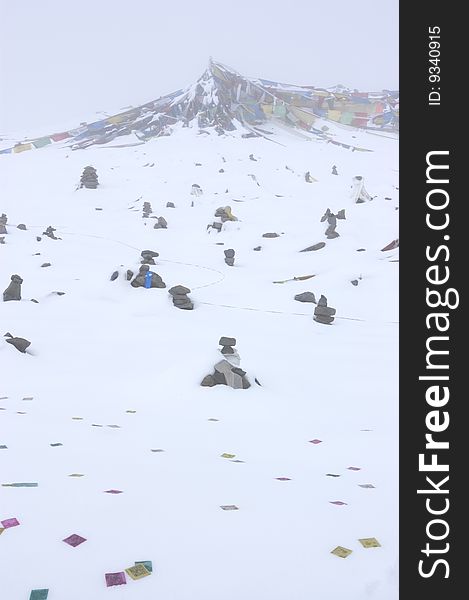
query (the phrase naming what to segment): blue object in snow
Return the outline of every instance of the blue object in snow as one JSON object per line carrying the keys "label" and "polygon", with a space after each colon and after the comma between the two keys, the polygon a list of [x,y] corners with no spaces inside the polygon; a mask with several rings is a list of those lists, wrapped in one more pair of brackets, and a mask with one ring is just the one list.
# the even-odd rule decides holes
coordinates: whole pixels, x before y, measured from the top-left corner
{"label": "blue object in snow", "polygon": [[144,287],[148,289],[149,288],[151,287],[152,278],[152,274],[151,272],[147,272],[145,276],[145,280]]}

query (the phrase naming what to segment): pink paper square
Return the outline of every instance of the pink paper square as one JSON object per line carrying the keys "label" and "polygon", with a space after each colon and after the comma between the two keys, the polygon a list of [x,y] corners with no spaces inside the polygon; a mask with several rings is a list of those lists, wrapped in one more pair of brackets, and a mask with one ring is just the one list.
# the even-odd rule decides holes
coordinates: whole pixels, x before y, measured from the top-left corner
{"label": "pink paper square", "polygon": [[330,501],[331,504],[338,505],[338,506],[347,505],[347,503],[342,501]]}
{"label": "pink paper square", "polygon": [[349,469],[347,470],[357,471],[361,470],[361,468],[352,466],[351,466],[347,468]]}
{"label": "pink paper square", "polygon": [[276,479],[280,481],[290,481],[291,479],[287,477],[277,477]]}
{"label": "pink paper square", "polygon": [[318,439],[317,439],[310,440],[310,443],[315,444],[323,443],[321,442],[323,441]]}
{"label": "pink paper square", "polygon": [[118,572],[116,573],[106,573],[105,575],[106,583],[107,587],[121,585],[128,583],[126,581],[125,573],[123,572]]}
{"label": "pink paper square", "polygon": [[1,521],[2,526],[6,529],[20,525],[19,521],[15,518],[11,518]]}
{"label": "pink paper square", "polygon": [[86,541],[86,539],[77,534],[72,534],[72,535],[64,539],[63,541],[69,545],[73,547],[76,547]]}
{"label": "pink paper square", "polygon": [[120,490],[114,489],[109,489],[111,490],[107,490],[103,493],[114,494],[119,494],[124,493]]}

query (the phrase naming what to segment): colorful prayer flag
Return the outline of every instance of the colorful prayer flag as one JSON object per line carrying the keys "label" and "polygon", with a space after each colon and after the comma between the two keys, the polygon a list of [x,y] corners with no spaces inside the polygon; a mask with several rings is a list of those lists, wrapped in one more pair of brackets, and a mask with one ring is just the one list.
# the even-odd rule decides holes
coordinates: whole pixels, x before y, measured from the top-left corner
{"label": "colorful prayer flag", "polygon": [[141,563],[137,564],[124,570],[133,580],[138,580],[143,578],[151,574],[151,572]]}

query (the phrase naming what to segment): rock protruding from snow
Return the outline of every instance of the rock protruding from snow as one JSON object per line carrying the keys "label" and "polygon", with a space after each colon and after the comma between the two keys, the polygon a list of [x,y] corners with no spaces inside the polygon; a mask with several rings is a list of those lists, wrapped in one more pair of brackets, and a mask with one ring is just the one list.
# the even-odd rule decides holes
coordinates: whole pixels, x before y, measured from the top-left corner
{"label": "rock protruding from snow", "polygon": [[97,172],[95,168],[91,166],[86,166],[83,171],[80,181],[80,188],[92,189],[96,189],[99,184],[98,179]]}
{"label": "rock protruding from snow", "polygon": [[236,339],[222,336],[218,342],[222,347],[221,351],[223,359],[215,364],[213,373],[205,376],[201,383],[202,387],[212,387],[218,385],[226,385],[235,389],[248,389],[251,385],[246,376],[246,372],[239,367],[240,363],[240,358],[235,348]]}
{"label": "rock protruding from snow", "polygon": [[148,265],[145,264],[140,266],[139,272],[135,278],[131,282],[131,286],[135,288],[139,287],[150,288],[165,288],[166,286],[161,277],[157,273],[150,271]]}
{"label": "rock protruding from snow", "polygon": [[294,300],[301,302],[310,303],[316,303],[316,301],[315,296],[313,292],[306,291],[306,292],[301,293],[294,296]]}
{"label": "rock protruding from snow", "polygon": [[169,289],[168,292],[172,297],[173,305],[177,308],[185,310],[192,310],[194,307],[192,302],[188,295],[191,291],[190,289],[182,285],[178,285]]}
{"label": "rock protruding from snow", "polygon": [[276,238],[281,236],[277,233],[273,232],[267,232],[262,235],[262,237],[267,238]]}
{"label": "rock protruding from snow", "polygon": [[48,226],[42,235],[44,235],[54,240],[58,240],[62,238],[55,236],[55,233],[56,229],[51,226]]}
{"label": "rock protruding from snow", "polygon": [[6,301],[21,301],[21,284],[23,283],[23,279],[19,275],[15,274],[11,276],[11,281],[9,285],[3,293],[3,299],[6,303]]}
{"label": "rock protruding from snow", "polygon": [[235,249],[228,249],[226,250],[224,250],[225,258],[225,263],[229,266],[234,266]]}
{"label": "rock protruding from snow", "polygon": [[334,316],[336,313],[336,309],[331,307],[327,307],[327,298],[322,294],[314,311],[314,320],[319,323],[324,324],[331,324],[334,320]]}
{"label": "rock protruding from snow", "polygon": [[215,217],[219,217],[220,218],[222,223],[226,222],[227,221],[238,221],[237,217],[233,215],[232,210],[230,206],[227,206],[223,207],[218,207],[215,212]]}
{"label": "rock protruding from snow", "polygon": [[338,175],[338,173],[336,165],[333,165],[332,168],[332,170],[331,174],[334,175]]}
{"label": "rock protruding from snow", "polygon": [[27,228],[25,224],[22,223],[17,225],[17,229],[25,231],[27,230]]}
{"label": "rock protruding from snow", "polygon": [[191,195],[198,197],[202,195],[203,195],[203,191],[200,185],[195,183],[196,184],[192,184],[191,191]]}
{"label": "rock protruding from snow", "polygon": [[316,251],[325,247],[326,243],[324,242],[320,242],[316,244],[315,244],[304,249],[299,252],[305,252]]}
{"label": "rock protruding from snow", "polygon": [[24,353],[25,353],[27,348],[31,345],[31,342],[25,338],[17,337],[12,336],[9,332],[3,337],[7,337],[6,342],[10,344],[16,348],[19,352]]}
{"label": "rock protruding from snow", "polygon": [[168,224],[165,218],[161,216],[162,217],[157,217],[157,220],[154,226],[154,229],[167,229]]}

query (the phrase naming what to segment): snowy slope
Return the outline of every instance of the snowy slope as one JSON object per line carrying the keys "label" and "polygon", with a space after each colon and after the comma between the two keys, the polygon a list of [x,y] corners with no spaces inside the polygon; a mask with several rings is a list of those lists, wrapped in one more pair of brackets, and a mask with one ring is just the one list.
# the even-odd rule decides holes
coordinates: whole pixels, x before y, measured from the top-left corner
{"label": "snowy slope", "polygon": [[[53,145],[39,151],[0,157],[0,175],[3,191],[0,212],[8,214],[8,234],[0,248],[0,280],[5,290],[13,273],[23,276],[22,301],[0,303],[0,330],[31,340],[30,352],[22,355],[0,337],[0,446],[0,483],[38,482],[38,488],[0,487],[0,520],[16,517],[21,525],[5,529],[0,537],[2,588],[9,600],[27,600],[31,589],[50,588],[48,600],[116,599],[213,600],[339,600],[394,600],[397,596],[397,316],[398,251],[380,252],[398,233],[398,141],[356,130],[337,132],[339,139],[373,151],[356,152],[279,131],[273,140],[198,134],[195,128],[182,128],[174,135],[129,148],[95,147],[77,153]],[[219,359],[218,340],[223,335],[236,337],[242,367],[253,385],[248,391],[198,385]],[[167,289],[134,289],[121,277],[112,283],[109,278],[116,268],[137,270],[143,248],[160,252],[154,270],[166,281]],[[313,305],[293,301],[303,290],[326,295],[338,316],[331,327],[313,322]],[[153,560],[153,575],[106,589],[104,573],[121,571],[139,561]],[[178,283],[192,288],[193,312],[175,309],[166,290]],[[346,221],[338,221],[339,239],[326,240],[320,219],[326,209],[346,211]],[[238,219],[218,234],[207,230],[217,207],[229,205]],[[361,174],[374,201],[355,205],[350,196],[351,179]],[[97,190],[75,189],[84,165],[96,166],[101,184]],[[168,221],[168,230],[153,230],[154,220],[141,218],[144,201]],[[75,532],[88,540],[74,549],[60,541]],[[61,240],[35,239],[51,224]],[[236,249],[235,267],[225,266],[223,249]],[[382,547],[364,549],[357,539],[376,537]],[[337,545],[354,550],[345,560],[330,553]],[[277,284],[272,282],[314,273],[314,279]],[[300,249],[325,240],[322,251],[300,253]],[[205,191],[197,198],[190,194],[193,182]],[[265,231],[283,234],[274,240],[261,237]],[[219,506],[233,504],[240,510],[224,511]],[[305,182],[306,170],[318,181]],[[239,463],[221,456],[230,452]],[[330,175],[334,163],[340,175]],[[27,232],[15,228],[25,222]]]}

